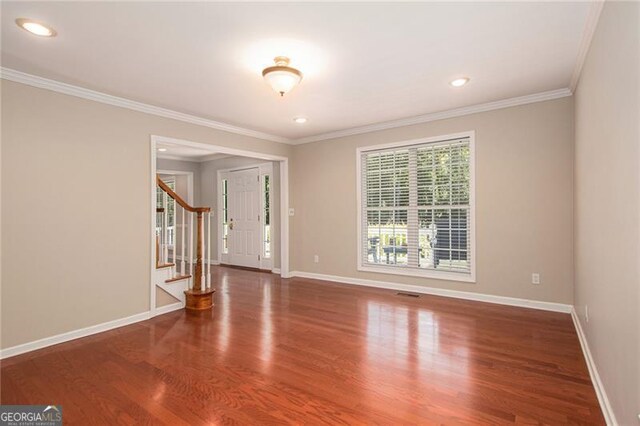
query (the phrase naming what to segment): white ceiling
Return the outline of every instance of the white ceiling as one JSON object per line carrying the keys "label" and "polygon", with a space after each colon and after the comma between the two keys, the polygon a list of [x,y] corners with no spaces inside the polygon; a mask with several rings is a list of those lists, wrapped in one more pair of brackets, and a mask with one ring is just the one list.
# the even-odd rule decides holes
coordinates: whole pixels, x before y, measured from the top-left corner
{"label": "white ceiling", "polygon": [[[80,2],[2,2],[2,66],[9,68],[173,110],[287,138],[296,139],[339,130],[568,87],[578,58],[590,2],[440,3],[250,3]],[[265,84],[260,73],[274,55],[288,55],[305,76],[300,85],[282,99]],[[18,28],[13,21],[20,16],[43,21],[56,29],[59,36],[49,39],[35,37]],[[462,75],[471,77],[471,82],[463,88],[452,88],[447,82]],[[306,116],[310,120],[302,126],[293,122],[294,116]]]}

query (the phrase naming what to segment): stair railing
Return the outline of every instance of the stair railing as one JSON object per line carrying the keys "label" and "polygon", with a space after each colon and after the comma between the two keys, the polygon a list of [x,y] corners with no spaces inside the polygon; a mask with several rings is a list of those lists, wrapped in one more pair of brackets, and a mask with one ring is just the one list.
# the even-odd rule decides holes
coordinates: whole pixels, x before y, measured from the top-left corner
{"label": "stair railing", "polygon": [[[156,209],[156,266],[169,265],[169,247],[173,245],[171,262],[176,266],[172,270],[173,278],[190,275],[189,284],[189,290],[197,293],[211,290],[211,213],[211,207],[192,207],[170,188],[160,177],[156,176],[157,185],[162,191],[162,207]],[[169,222],[168,197],[172,198],[175,202],[172,235],[169,229]],[[188,258],[185,257],[185,241],[188,233]],[[178,241],[180,241],[180,257],[178,257]],[[188,231],[185,227],[188,213]],[[207,231],[205,235],[205,216],[206,218]],[[176,226],[180,217],[181,227]],[[195,218],[196,228],[194,228],[194,214]],[[196,238],[194,247],[194,230]]]}

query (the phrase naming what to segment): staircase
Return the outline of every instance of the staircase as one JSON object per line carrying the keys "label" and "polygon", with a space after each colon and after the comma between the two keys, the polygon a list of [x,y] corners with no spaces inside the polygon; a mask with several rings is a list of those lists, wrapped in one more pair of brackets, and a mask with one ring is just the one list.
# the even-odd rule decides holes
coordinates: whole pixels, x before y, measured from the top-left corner
{"label": "staircase", "polygon": [[[213,290],[211,280],[211,266],[209,261],[203,262],[203,255],[205,259],[211,259],[211,209],[207,207],[193,207],[188,204],[157,176],[156,181],[162,195],[162,207],[156,208],[156,255],[154,281],[156,285],[182,302],[187,310],[199,311],[213,308]],[[169,209],[169,198],[173,199],[175,208]],[[205,220],[208,229],[205,235]]]}

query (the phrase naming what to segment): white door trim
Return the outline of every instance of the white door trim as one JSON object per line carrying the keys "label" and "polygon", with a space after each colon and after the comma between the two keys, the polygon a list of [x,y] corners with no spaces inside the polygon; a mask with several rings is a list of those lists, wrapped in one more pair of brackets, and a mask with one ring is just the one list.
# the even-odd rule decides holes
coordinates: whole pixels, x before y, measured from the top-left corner
{"label": "white door trim", "polygon": [[[215,186],[217,184],[217,200],[216,213],[221,217],[223,206],[223,195],[220,183],[228,174],[232,172],[255,168],[259,169],[260,182],[261,186],[260,209],[264,213],[264,201],[262,194],[263,177],[268,174],[273,179],[273,162],[263,162],[261,163],[254,163],[233,168],[223,169],[217,170]],[[223,264],[223,225],[221,220],[216,220],[217,232],[218,237],[216,243],[218,256],[216,260],[219,264]],[[275,269],[273,265],[273,255],[270,259],[265,259],[264,255],[261,255],[259,269],[270,270],[275,273],[280,273],[280,269]],[[260,217],[261,227],[260,233],[261,245],[264,241],[264,214],[261,213]],[[270,205],[273,206],[273,190],[270,191],[269,200]],[[279,212],[280,223],[282,224],[282,212]]]}
{"label": "white door trim", "polygon": [[153,280],[155,269],[154,255],[155,245],[153,237],[155,230],[156,186],[156,160],[157,154],[156,147],[158,143],[165,143],[176,144],[209,150],[213,152],[230,155],[250,157],[262,160],[280,162],[280,232],[281,262],[280,273],[283,278],[290,278],[289,263],[289,217],[287,213],[289,209],[289,161],[288,157],[232,148],[224,146],[202,143],[150,134],[150,156],[151,162],[149,183],[150,187],[149,208],[150,226],[149,230],[150,278],[149,286],[150,290],[150,316],[157,316],[156,307],[155,286]]}

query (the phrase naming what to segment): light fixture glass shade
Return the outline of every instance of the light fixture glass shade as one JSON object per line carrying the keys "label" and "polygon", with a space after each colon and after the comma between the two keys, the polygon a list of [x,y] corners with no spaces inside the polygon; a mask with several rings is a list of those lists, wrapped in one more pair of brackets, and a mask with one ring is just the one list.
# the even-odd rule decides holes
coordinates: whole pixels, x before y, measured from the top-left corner
{"label": "light fixture glass shade", "polygon": [[274,60],[276,64],[275,66],[269,67],[263,70],[262,75],[270,86],[278,93],[283,96],[295,87],[302,79],[302,73],[296,69],[288,66],[289,62],[289,59],[285,57],[276,57]]}

